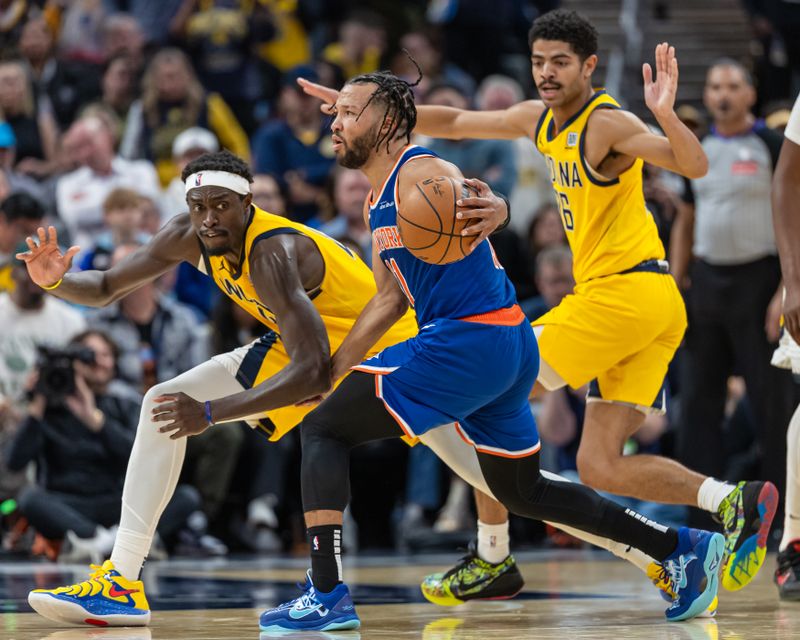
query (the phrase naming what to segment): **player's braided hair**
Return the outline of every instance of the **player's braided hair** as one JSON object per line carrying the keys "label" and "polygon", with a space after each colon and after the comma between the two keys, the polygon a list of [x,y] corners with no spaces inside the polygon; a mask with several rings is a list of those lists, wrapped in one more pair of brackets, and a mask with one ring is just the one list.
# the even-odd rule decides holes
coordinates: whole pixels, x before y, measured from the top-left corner
{"label": "player's braided hair", "polygon": [[416,123],[417,113],[412,88],[418,85],[422,78],[422,72],[416,61],[404,50],[406,54],[416,67],[419,75],[415,83],[410,83],[396,76],[388,71],[381,71],[359,75],[349,80],[347,84],[364,84],[371,83],[376,84],[377,88],[369,98],[361,113],[374,101],[385,104],[385,111],[381,122],[390,117],[391,125],[384,133],[379,135],[375,143],[375,149],[385,142],[388,153],[390,142],[396,138],[404,136],[409,144],[411,135]]}
{"label": "player's braided hair", "polygon": [[184,181],[192,174],[202,171],[222,171],[234,174],[244,178],[251,183],[253,182],[253,177],[250,169],[246,162],[226,149],[218,152],[205,154],[188,163],[181,173],[181,179]]}

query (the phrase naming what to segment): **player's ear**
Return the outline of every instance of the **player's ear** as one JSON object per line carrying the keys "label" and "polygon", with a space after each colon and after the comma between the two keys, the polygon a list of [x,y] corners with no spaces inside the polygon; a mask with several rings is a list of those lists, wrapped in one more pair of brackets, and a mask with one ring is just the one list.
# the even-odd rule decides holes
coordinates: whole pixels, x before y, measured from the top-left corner
{"label": "player's ear", "polygon": [[591,76],[595,70],[598,62],[598,58],[596,54],[592,54],[585,59],[583,63],[583,70],[584,74],[587,78]]}
{"label": "player's ear", "polygon": [[249,208],[252,203],[253,196],[252,193],[247,193],[249,194],[244,195],[242,202],[243,203],[243,207],[245,211],[249,209]]}

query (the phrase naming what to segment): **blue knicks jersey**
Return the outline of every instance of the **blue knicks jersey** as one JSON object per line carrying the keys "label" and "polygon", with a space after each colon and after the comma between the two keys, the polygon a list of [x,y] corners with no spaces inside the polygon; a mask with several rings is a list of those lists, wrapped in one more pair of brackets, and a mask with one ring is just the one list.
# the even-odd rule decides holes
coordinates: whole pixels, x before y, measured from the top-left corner
{"label": "blue knicks jersey", "polygon": [[429,264],[415,257],[403,246],[397,226],[396,190],[397,176],[402,166],[417,157],[438,157],[432,151],[412,144],[404,150],[376,198],[370,195],[369,217],[373,240],[379,251],[380,258],[393,274],[414,308],[420,327],[437,318],[457,319],[510,307],[516,303],[515,292],[488,240],[481,243],[474,252],[462,260],[444,265]]}

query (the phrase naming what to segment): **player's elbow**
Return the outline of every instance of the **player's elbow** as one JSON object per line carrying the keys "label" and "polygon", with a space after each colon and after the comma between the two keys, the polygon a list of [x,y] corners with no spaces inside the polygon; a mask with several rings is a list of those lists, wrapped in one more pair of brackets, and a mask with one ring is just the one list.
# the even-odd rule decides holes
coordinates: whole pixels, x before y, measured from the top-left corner
{"label": "player's elbow", "polygon": [[309,397],[326,393],[330,390],[332,382],[331,373],[331,361],[329,355],[320,353],[315,357],[305,362],[300,372],[300,379],[303,383],[303,391],[305,397]]}
{"label": "player's elbow", "polygon": [[686,178],[693,179],[698,179],[703,177],[707,174],[709,166],[708,159],[704,153],[700,157],[696,158],[694,162],[691,163],[691,166],[684,168],[683,174]]}

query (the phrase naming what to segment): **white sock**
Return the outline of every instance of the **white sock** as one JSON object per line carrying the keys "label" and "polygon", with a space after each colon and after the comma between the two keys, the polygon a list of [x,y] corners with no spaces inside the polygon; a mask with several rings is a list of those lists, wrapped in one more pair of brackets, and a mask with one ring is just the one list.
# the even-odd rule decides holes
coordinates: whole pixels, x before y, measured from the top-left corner
{"label": "white sock", "polygon": [[730,494],[735,488],[734,485],[716,480],[713,478],[709,477],[702,483],[698,492],[697,501],[698,507],[706,511],[713,513],[717,513],[722,500]]}
{"label": "white sock", "polygon": [[800,539],[800,405],[791,418],[787,432],[787,467],[785,497],[785,514],[783,535],[779,549],[783,550],[794,540]]}
{"label": "white sock", "polygon": [[186,446],[186,437],[175,440],[157,430],[164,423],[152,422],[153,398],[168,392],[183,391],[194,398],[213,399],[239,392],[243,389],[233,375],[222,365],[212,360],[198,366],[172,380],[155,386],[144,397],[134,444],[128,464],[123,493],[120,523],[111,557],[112,562],[119,573],[129,580],[137,580],[145,558],[150,549],[156,526],[163,511],[174,493],[182,467]]}
{"label": "white sock", "polygon": [[479,557],[486,562],[493,564],[497,564],[503,561],[510,553],[509,525],[508,521],[503,523],[494,525],[485,523],[479,520],[478,523],[478,545],[477,552]]}

